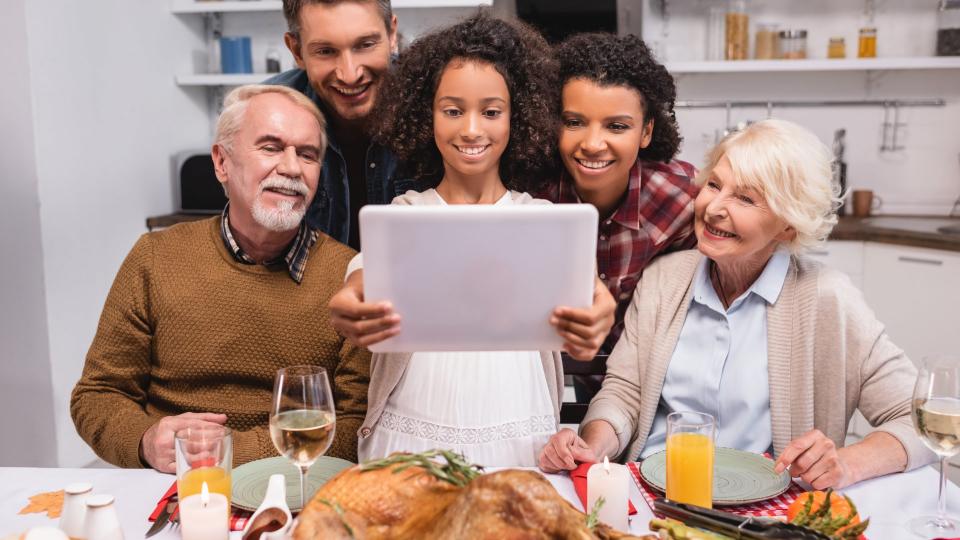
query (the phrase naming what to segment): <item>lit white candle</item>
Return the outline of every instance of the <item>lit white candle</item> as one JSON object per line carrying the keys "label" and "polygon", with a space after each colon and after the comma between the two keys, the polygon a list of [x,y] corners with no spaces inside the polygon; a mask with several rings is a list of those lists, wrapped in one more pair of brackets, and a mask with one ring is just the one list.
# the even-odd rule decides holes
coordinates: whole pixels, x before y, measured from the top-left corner
{"label": "lit white candle", "polygon": [[224,495],[216,493],[210,493],[206,482],[202,483],[201,493],[189,496],[179,503],[179,511],[181,522],[182,540],[227,540],[229,536],[229,509],[227,499]]}
{"label": "lit white candle", "polygon": [[598,520],[620,531],[628,532],[628,508],[630,475],[626,466],[618,464],[611,464],[605,455],[603,463],[597,463],[590,467],[587,476],[587,513],[592,511],[598,499],[602,497],[604,501],[598,512]]}

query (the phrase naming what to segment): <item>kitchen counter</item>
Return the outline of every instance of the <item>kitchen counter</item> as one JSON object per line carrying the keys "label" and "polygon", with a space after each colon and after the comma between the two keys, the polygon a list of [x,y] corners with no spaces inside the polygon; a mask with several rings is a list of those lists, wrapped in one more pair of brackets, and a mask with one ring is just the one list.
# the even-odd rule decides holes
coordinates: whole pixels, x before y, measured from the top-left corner
{"label": "kitchen counter", "polygon": [[[875,216],[867,218],[842,217],[828,239],[833,240],[866,241],[923,248],[937,249],[960,252],[960,217],[956,218],[925,216]],[[950,227],[958,230],[958,233],[948,233],[939,231],[943,227]]]}

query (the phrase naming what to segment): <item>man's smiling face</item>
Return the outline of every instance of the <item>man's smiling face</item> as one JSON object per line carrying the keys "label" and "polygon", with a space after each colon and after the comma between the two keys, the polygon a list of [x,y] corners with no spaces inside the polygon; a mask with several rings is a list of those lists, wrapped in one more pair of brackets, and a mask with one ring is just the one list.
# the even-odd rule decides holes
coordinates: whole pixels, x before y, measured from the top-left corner
{"label": "man's smiling face", "polygon": [[298,39],[287,33],[287,44],[293,53],[298,66],[306,71],[312,88],[335,117],[334,121],[361,121],[368,116],[375,102],[385,73],[389,67],[391,52],[397,49],[396,17],[388,28],[376,3],[372,1],[346,1],[334,4],[305,4],[299,13],[300,29]]}

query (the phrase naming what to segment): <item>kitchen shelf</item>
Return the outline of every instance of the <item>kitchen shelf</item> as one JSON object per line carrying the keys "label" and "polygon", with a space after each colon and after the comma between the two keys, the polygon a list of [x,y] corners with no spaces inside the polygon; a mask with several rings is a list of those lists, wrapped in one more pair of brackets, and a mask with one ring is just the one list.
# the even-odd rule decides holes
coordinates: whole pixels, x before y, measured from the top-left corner
{"label": "kitchen shelf", "polygon": [[937,70],[960,69],[960,57],[915,57],[911,58],[838,59],[772,60],[710,61],[666,62],[666,68],[673,74],[723,73],[776,72],[816,72],[839,71],[875,71],[898,70]]}
{"label": "kitchen shelf", "polygon": [[255,73],[251,74],[204,74],[178,75],[176,78],[177,85],[184,87],[199,87],[236,86],[260,83],[272,76],[277,74],[263,73]]}
{"label": "kitchen shelf", "polygon": [[[247,12],[266,12],[273,11],[280,12],[282,8],[282,1],[276,0],[178,0],[172,0],[171,11],[176,14],[206,13]],[[494,0],[392,0],[393,9],[402,8],[455,7],[468,7],[491,6]]]}

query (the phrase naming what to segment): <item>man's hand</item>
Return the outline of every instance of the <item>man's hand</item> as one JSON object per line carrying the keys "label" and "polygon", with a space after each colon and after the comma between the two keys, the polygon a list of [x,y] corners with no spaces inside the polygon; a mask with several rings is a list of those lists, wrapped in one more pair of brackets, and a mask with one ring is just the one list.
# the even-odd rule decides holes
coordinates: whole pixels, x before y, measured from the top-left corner
{"label": "man's hand", "polygon": [[565,341],[563,350],[577,360],[591,360],[598,352],[614,323],[617,304],[607,288],[600,279],[596,279],[592,307],[588,309],[576,309],[562,306],[555,309],[550,319],[550,324],[556,328],[558,333]]}
{"label": "man's hand", "polygon": [[400,316],[394,312],[390,302],[371,304],[363,302],[363,279],[362,270],[355,270],[348,278],[343,288],[330,299],[329,306],[332,326],[342,335],[352,343],[366,347],[397,335],[400,331]]}
{"label": "man's hand", "polygon": [[174,438],[176,432],[186,428],[197,428],[210,427],[210,425],[223,425],[227,419],[226,415],[211,413],[184,413],[179,415],[165,417],[148,429],[144,434],[141,441],[140,452],[144,461],[159,472],[170,473],[176,473],[176,459],[174,445]]}
{"label": "man's hand", "polygon": [[538,459],[538,464],[541,470],[547,473],[554,473],[562,471],[576,469],[578,462],[597,462],[596,454],[583,439],[570,429],[565,428],[553,435],[540,452]]}
{"label": "man's hand", "polygon": [[839,489],[847,486],[852,483],[851,473],[848,465],[838,451],[834,442],[818,430],[814,429],[800,437],[791,441],[776,461],[775,471],[778,475],[789,466],[791,477],[800,478],[818,490],[829,488]]}

